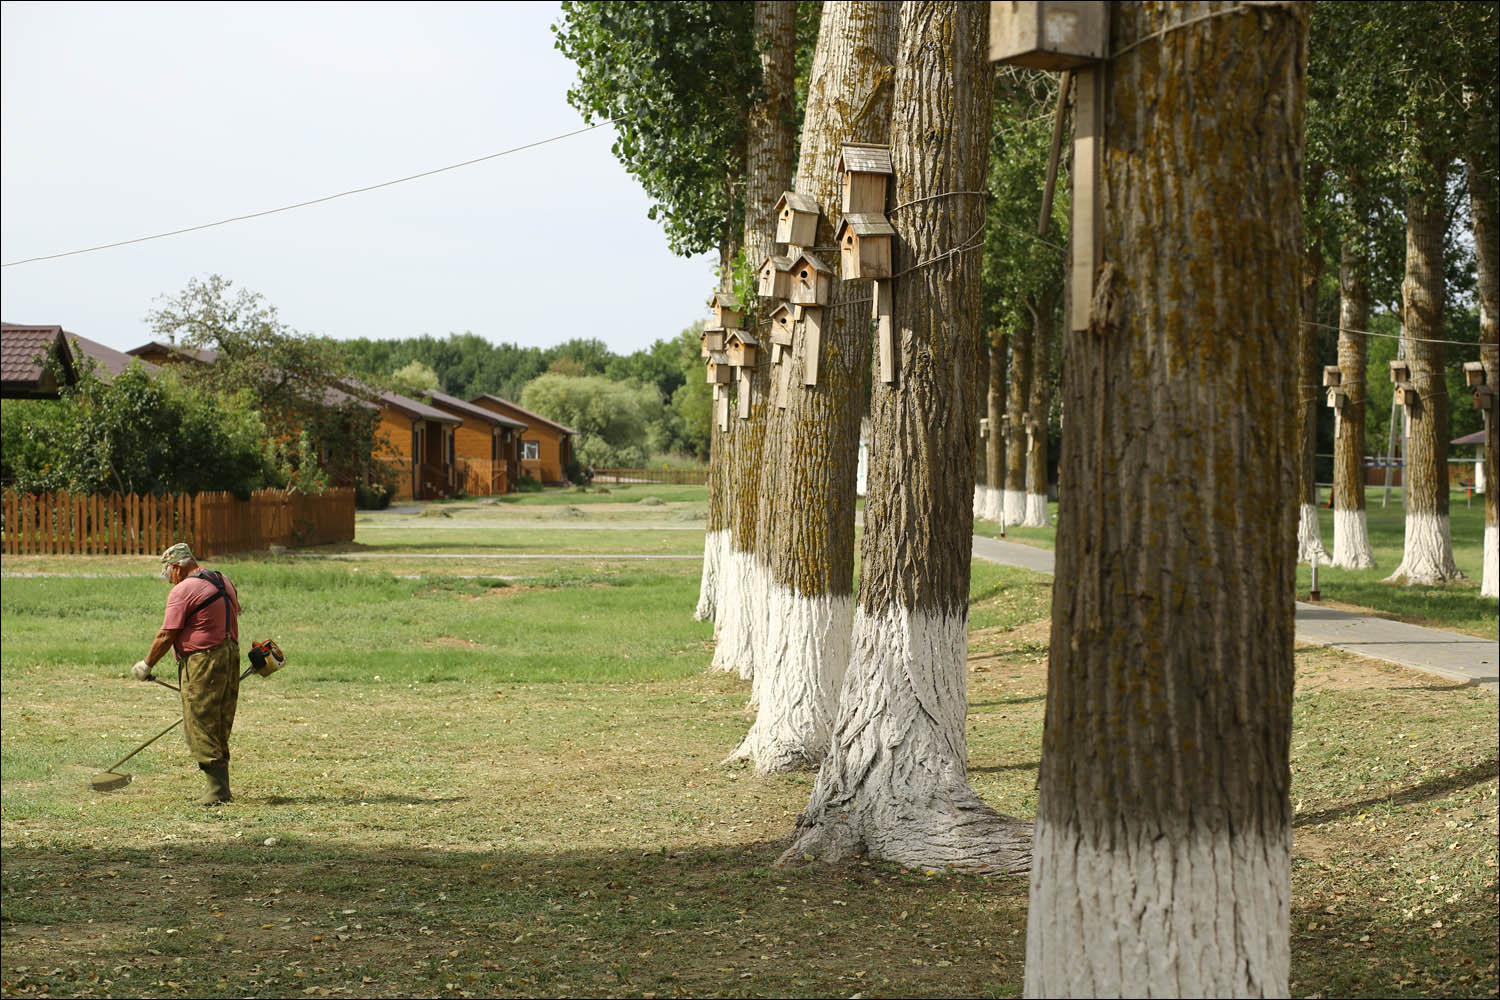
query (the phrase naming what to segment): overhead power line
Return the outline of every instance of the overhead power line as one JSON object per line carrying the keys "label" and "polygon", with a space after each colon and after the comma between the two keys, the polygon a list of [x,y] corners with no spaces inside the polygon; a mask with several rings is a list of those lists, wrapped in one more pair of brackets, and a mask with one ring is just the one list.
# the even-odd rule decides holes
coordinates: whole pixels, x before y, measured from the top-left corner
{"label": "overhead power line", "polygon": [[621,119],[612,118],[570,132],[457,163],[370,185],[346,190],[297,203],[141,237],[52,254],[35,256],[1,264],[4,268],[98,251],[161,239],[294,210],[357,194],[363,193],[462,168],[562,140],[612,124]]}
{"label": "overhead power line", "polygon": [[1414,343],[1434,343],[1472,348],[1477,348],[1482,345],[1475,342],[1416,337],[1408,334],[1398,334],[1382,333],[1339,326],[1303,320],[1303,325],[1329,331],[1343,332],[1366,336],[1403,341]]}

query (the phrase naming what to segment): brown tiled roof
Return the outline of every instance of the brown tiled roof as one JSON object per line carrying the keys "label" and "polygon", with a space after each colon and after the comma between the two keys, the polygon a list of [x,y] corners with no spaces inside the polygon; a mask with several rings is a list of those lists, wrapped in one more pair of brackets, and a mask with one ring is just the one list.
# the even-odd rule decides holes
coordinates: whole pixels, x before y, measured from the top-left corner
{"label": "brown tiled roof", "polygon": [[119,351],[87,338],[71,333],[64,333],[71,345],[75,345],[75,354],[82,353],[92,358],[109,378],[118,375],[133,364],[139,365],[150,374],[155,374],[161,370],[159,366]]}
{"label": "brown tiled roof", "polygon": [[524,430],[528,425],[438,391],[430,391],[427,399],[436,407],[464,416],[484,421],[493,425],[498,425],[520,430]]}
{"label": "brown tiled roof", "polygon": [[491,394],[481,394],[470,401],[475,402],[482,399],[490,400],[509,408],[527,418],[530,426],[542,425],[561,433],[571,435],[577,432],[571,429],[532,412],[512,402]]}
{"label": "brown tiled roof", "polygon": [[153,340],[130,350],[124,353],[137,357],[153,353],[163,353],[184,360],[210,365],[217,361],[218,352],[211,349],[200,349]]}
{"label": "brown tiled roof", "polygon": [[[133,364],[139,364],[149,375],[160,371],[159,367],[130,356],[93,340],[67,331],[56,325],[33,325],[2,323],[4,342],[4,382],[12,382],[12,371],[23,381],[28,380],[27,371],[36,368],[33,359],[43,343],[49,345],[39,353],[44,354],[59,337],[66,343],[68,370],[75,371],[83,355],[96,362],[100,370],[99,374],[107,380],[119,374]],[[37,368],[36,373],[28,378],[33,381],[40,376]]]}
{"label": "brown tiled roof", "polygon": [[60,326],[33,326],[5,323],[0,326],[0,379],[8,390],[18,392],[44,392],[44,362],[55,350],[66,369],[72,372],[72,359]]}

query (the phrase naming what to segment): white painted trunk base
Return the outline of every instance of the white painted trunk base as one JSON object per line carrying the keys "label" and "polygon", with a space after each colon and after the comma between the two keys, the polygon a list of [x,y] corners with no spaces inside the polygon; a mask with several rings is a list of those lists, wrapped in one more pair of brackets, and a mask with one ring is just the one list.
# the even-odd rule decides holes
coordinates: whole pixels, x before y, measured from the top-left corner
{"label": "white painted trunk base", "polygon": [[727,530],[706,532],[705,539],[704,561],[700,584],[700,596],[694,615],[695,620],[706,621],[715,619],[720,570],[723,555],[728,551],[731,539],[731,532]]}
{"label": "white painted trunk base", "polygon": [[1045,494],[1031,493],[1027,492],[1026,497],[1026,511],[1025,516],[1021,524],[1028,527],[1046,527],[1050,524],[1046,498]]}
{"label": "white painted trunk base", "polygon": [[754,610],[751,595],[757,583],[755,570],[756,560],[753,553],[733,549],[732,543],[721,564],[718,597],[719,611],[715,650],[711,665],[713,669],[737,673],[746,680],[753,676],[755,663],[754,646],[755,631]]}
{"label": "white painted trunk base", "polygon": [[838,705],[839,690],[849,659],[853,596],[805,596],[772,584],[769,569],[756,560],[750,574],[765,596],[766,645],[754,665],[752,700],[757,710],[756,719],[739,746],[725,761],[750,760],[759,773],[785,772],[821,763],[827,754]]}
{"label": "white painted trunk base", "polygon": [[1008,525],[1018,525],[1024,521],[1026,513],[1026,494],[1024,490],[1018,490],[1004,489],[1003,494],[1004,516],[1004,523]]}
{"label": "white painted trunk base", "polygon": [[1483,567],[1480,594],[1484,597],[1500,597],[1500,527],[1494,524],[1487,524],[1485,528],[1483,547]]}
{"label": "white painted trunk base", "polygon": [[982,803],[966,781],[966,614],[945,615],[895,608],[876,614],[857,610],[853,625],[853,656],[842,688],[832,748],[820,771],[807,809],[798,819],[792,847],[782,856],[782,862],[796,862],[810,856],[829,863],[861,855],[916,868],[1022,872],[1029,864],[1030,824],[1001,814]]}
{"label": "white painted trunk base", "polygon": [[1005,517],[1005,491],[997,487],[987,487],[986,504],[982,517],[988,520],[1004,526],[1008,524]]}
{"label": "white painted trunk base", "polygon": [[1329,556],[1322,542],[1316,506],[1310,503],[1301,503],[1300,508],[1298,535],[1298,551],[1297,562],[1302,563],[1310,563],[1315,554],[1323,564],[1329,563]]}
{"label": "white painted trunk base", "polygon": [[1345,509],[1334,507],[1334,546],[1332,560],[1332,566],[1347,569],[1372,569],[1375,565],[1368,534],[1366,511],[1362,509]]}
{"label": "white painted trunk base", "polygon": [[1450,522],[1448,516],[1422,512],[1408,512],[1405,519],[1405,531],[1402,563],[1387,580],[1391,582],[1404,582],[1409,585],[1431,585],[1462,578],[1453,558]]}
{"label": "white painted trunk base", "polygon": [[1084,837],[1072,826],[1055,825],[1038,820],[1031,878],[1024,985],[1026,997],[1160,997],[1171,996],[1260,997],[1289,995],[1290,828],[1270,842],[1261,831],[1197,830],[1184,820],[1185,831],[1174,836],[1132,820],[1128,827]]}

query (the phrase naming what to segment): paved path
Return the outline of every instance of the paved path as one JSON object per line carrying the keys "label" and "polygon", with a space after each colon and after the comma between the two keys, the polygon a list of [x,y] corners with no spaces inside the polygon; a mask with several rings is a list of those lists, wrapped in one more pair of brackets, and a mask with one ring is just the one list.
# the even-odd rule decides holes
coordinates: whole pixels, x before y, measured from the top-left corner
{"label": "paved path", "polygon": [[[1500,645],[1496,641],[1339,610],[1300,601],[1296,605],[1296,639],[1300,642],[1343,650],[1430,673],[1495,692],[1500,690]],[[1053,551],[976,535],[973,541],[974,557],[1050,574],[1054,566]]]}

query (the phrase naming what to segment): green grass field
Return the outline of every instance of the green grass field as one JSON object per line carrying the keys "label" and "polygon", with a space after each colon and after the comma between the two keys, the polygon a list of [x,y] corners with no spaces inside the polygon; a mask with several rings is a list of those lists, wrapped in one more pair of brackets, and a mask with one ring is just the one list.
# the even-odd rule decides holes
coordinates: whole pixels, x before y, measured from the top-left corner
{"label": "green grass field", "polygon": [[[747,682],[710,671],[712,627],[691,621],[700,571],[694,560],[619,557],[628,539],[654,529],[702,548],[702,534],[675,530],[704,493],[689,486],[642,518],[616,518],[610,496],[577,522],[580,546],[615,558],[507,561],[507,552],[560,493],[508,506],[457,503],[407,529],[388,511],[361,523],[353,550],[221,561],[244,594],[246,637],[274,636],[290,655],[287,670],[244,682],[233,748],[234,805],[210,811],[191,805],[200,781],[174,732],[123,767],[135,780],[119,793],[93,793],[89,778],[174,717],[173,693],[128,678],[159,622],[165,592],[150,559],[4,560],[0,656],[0,992],[7,996],[555,996],[1017,996],[1021,987],[1027,890],[1024,880],[907,872],[881,863],[778,867],[779,842],[810,795],[812,773],[766,778],[720,764],[749,726]],[[1293,991],[1296,995],[1494,996],[1496,977],[1499,754],[1494,695],[1340,654],[1299,650],[1294,739]],[[1050,579],[982,562],[972,570],[968,732],[970,781],[986,801],[1012,815],[1034,816],[1048,655]],[[412,554],[465,536],[472,564]],[[37,570],[95,575],[21,578]]]}
{"label": "green grass field", "polygon": [[[1319,586],[1323,601],[1363,609],[1403,621],[1500,638],[1500,623],[1494,598],[1480,598],[1478,591],[1482,570],[1484,519],[1482,496],[1466,501],[1463,491],[1454,491],[1450,498],[1450,516],[1455,562],[1466,578],[1440,587],[1412,586],[1386,581],[1401,561],[1404,535],[1404,515],[1399,487],[1387,507],[1381,505],[1383,490],[1370,489],[1367,504],[1367,522],[1376,568],[1369,570],[1343,570],[1324,565],[1319,569]],[[1051,548],[1055,545],[1057,503],[1050,503],[1049,512],[1052,525],[1046,528],[1006,527],[1005,540]],[[1333,552],[1333,511],[1324,506],[1318,511],[1325,548]],[[1306,599],[1310,586],[1310,566],[1298,565],[1297,590],[1300,599]],[[999,524],[976,519],[974,533],[988,537],[1001,537]]]}

